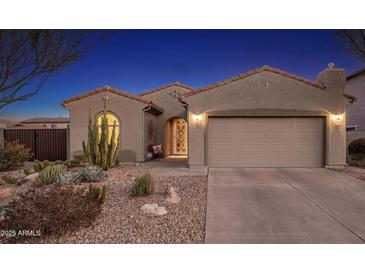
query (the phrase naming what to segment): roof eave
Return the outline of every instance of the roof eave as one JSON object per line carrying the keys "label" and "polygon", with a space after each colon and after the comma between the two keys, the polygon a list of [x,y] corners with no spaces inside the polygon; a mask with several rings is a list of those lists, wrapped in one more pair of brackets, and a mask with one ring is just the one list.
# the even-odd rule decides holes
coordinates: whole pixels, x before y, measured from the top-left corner
{"label": "roof eave", "polygon": [[293,79],[323,90],[325,90],[326,87],[316,82],[308,80],[304,78],[288,72],[275,68],[266,65],[262,67],[251,71],[249,71],[241,74],[209,85],[205,87],[200,88],[193,90],[187,94],[183,95],[183,97],[187,97],[192,96],[196,94],[226,85],[230,83],[235,82],[242,79],[247,78],[258,73],[265,72],[270,72],[281,75],[282,76]]}
{"label": "roof eave", "polygon": [[177,87],[181,87],[187,89],[191,91],[195,89],[191,87],[186,85],[179,82],[175,82],[173,83],[167,84],[153,89],[151,90],[146,91],[139,94],[137,95],[141,97],[148,95],[153,94],[157,92],[161,91],[170,87],[176,86]]}

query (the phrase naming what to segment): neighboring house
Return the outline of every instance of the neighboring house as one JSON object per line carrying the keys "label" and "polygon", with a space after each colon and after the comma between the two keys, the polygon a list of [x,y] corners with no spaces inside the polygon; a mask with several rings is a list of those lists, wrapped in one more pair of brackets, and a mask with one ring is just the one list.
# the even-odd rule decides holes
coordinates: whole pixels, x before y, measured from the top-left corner
{"label": "neighboring house", "polygon": [[68,128],[69,120],[69,118],[59,117],[35,117],[37,118],[32,118],[24,120],[23,120],[19,123],[24,126],[26,128],[38,128],[59,129],[64,129]]}
{"label": "neighboring house", "polygon": [[347,113],[347,131],[365,131],[365,68],[348,75],[346,81],[346,91],[357,98],[356,104],[348,106]]}
{"label": "neighboring house", "polygon": [[266,66],[202,88],[194,89],[179,83],[173,83],[136,96],[110,87],[103,87],[65,100],[61,103],[70,112],[70,156],[81,153],[83,140],[87,140],[88,114],[98,117],[102,114],[104,99],[108,98],[110,127],[115,119],[120,133],[121,148],[120,161],[144,161],[148,144],[163,144],[165,155],[186,155],[190,167],[208,166],[216,167],[343,167],[346,162],[346,130],[345,119],[346,105],[352,103],[355,98],[344,93],[346,75],[343,69],[327,68],[319,74],[317,82],[311,81],[275,68]]}

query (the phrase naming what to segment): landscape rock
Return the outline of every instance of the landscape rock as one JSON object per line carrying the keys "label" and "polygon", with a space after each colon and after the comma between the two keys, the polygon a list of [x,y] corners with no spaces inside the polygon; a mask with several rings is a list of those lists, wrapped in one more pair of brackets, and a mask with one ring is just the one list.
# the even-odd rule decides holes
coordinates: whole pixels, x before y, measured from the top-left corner
{"label": "landscape rock", "polygon": [[167,211],[165,207],[161,207],[157,205],[159,204],[153,203],[155,204],[147,204],[143,205],[140,209],[142,212],[150,214],[157,216],[161,216],[167,214]]}
{"label": "landscape rock", "polygon": [[34,183],[38,175],[38,173],[32,173],[34,174],[30,174],[24,178],[26,179],[26,180],[31,182]]}
{"label": "landscape rock", "polygon": [[4,203],[10,200],[15,190],[13,187],[6,187],[8,188],[1,189],[0,192],[0,205],[3,201]]}
{"label": "landscape rock", "polygon": [[168,186],[166,192],[167,192],[167,196],[166,201],[170,203],[176,203],[180,202],[181,199],[178,196],[176,190],[173,186]]}

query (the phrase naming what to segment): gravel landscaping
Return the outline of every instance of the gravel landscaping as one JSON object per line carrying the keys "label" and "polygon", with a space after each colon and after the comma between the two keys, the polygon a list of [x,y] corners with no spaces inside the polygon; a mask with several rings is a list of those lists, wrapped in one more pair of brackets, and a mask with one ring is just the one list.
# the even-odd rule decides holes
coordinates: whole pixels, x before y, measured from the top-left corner
{"label": "gravel landscaping", "polygon": [[351,176],[360,180],[365,181],[365,168],[363,167],[346,166],[345,168],[341,169],[331,169],[337,172],[339,172],[349,176]]}
{"label": "gravel landscaping", "polygon": [[[107,197],[101,213],[93,225],[87,228],[83,228],[75,232],[67,233],[59,237],[37,238],[36,242],[43,243],[204,243],[205,233],[206,197],[207,193],[207,176],[166,176],[154,177],[156,182],[154,194],[144,197],[131,197],[130,192],[131,186],[136,176],[142,174],[147,168],[130,166],[122,166],[108,171],[106,180],[102,183],[107,186]],[[166,208],[167,214],[160,216],[156,216],[144,213],[139,209],[145,204],[152,204],[154,203]],[[181,200],[177,203],[171,203],[166,200],[166,191],[169,186],[173,186],[176,190],[178,196]]]}

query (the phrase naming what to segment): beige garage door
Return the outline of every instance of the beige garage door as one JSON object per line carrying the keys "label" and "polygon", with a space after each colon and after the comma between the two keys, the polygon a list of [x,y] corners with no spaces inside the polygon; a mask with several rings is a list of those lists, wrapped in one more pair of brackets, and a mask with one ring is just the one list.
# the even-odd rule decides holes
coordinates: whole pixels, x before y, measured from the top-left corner
{"label": "beige garage door", "polygon": [[323,167],[324,135],[324,122],[322,118],[209,118],[208,123],[208,165],[211,167]]}

